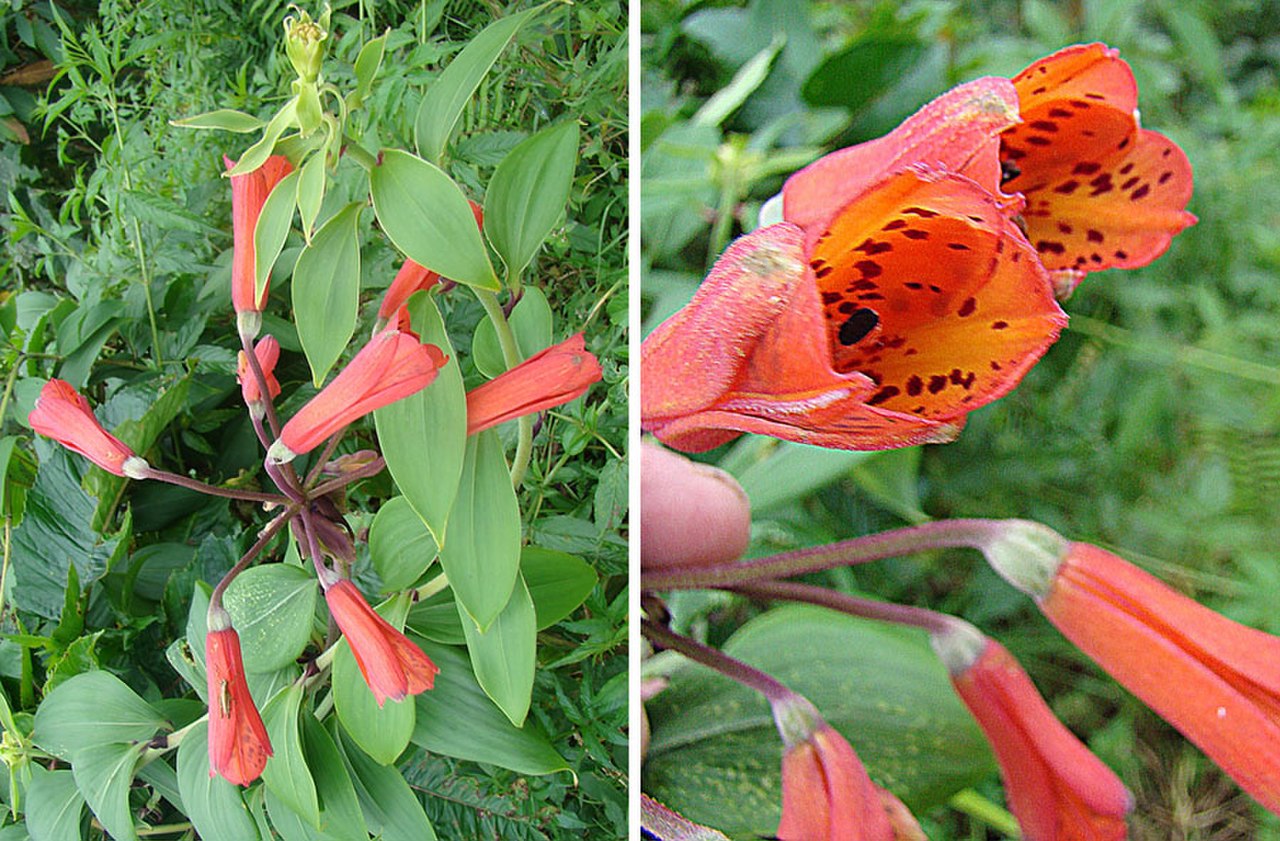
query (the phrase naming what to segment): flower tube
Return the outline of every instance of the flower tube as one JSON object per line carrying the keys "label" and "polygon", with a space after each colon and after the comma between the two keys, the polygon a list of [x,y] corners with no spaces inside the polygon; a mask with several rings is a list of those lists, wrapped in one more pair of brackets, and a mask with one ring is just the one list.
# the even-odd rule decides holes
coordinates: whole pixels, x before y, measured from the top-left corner
{"label": "flower tube", "polygon": [[472,390],[467,393],[468,436],[515,418],[568,402],[584,394],[591,385],[601,379],[602,371],[596,357],[586,350],[583,336],[580,332],[561,343],[542,350],[510,370]]}
{"label": "flower tube", "polygon": [[211,610],[210,629],[206,637],[206,658],[209,711],[208,737],[210,776],[217,774],[235,785],[247,785],[260,776],[268,759],[273,753],[265,727],[249,691],[242,661],[239,640],[225,609]]}
{"label": "flower tube", "polygon": [[1280,815],[1280,638],[1243,626],[1195,602],[1114,554],[1088,544],[1063,540],[1037,524],[1021,523],[1003,540],[986,549],[988,561],[1007,581],[1035,598],[1044,615],[1074,644],[1194,743],[1264,807]]}
{"label": "flower tube", "polygon": [[1006,649],[967,624],[957,621],[949,630],[932,635],[933,646],[948,669],[956,692],[976,719],[996,753],[1011,812],[1017,817],[1026,841],[1121,841],[1127,837],[1126,817],[1133,807],[1132,798],[1117,776],[1055,717],[1025,672]]}
{"label": "flower tube", "polygon": [[[294,169],[286,156],[272,155],[257,170],[231,177],[233,228],[232,300],[241,334],[251,339],[256,336],[261,325],[261,312],[265,306],[270,284],[264,284],[261,295],[255,295],[256,255],[254,236],[259,216],[271,190]],[[236,165],[229,157],[223,156],[227,170]]]}
{"label": "flower tube", "polygon": [[339,628],[347,639],[360,669],[380,708],[388,698],[399,702],[409,695],[417,694],[432,688],[439,669],[425,653],[372,609],[350,580],[342,579],[328,586],[325,591],[326,602]]}
{"label": "flower tube", "polygon": [[135,455],[130,448],[103,428],[94,415],[86,399],[67,382],[59,379],[51,379],[45,384],[27,420],[34,431],[57,441],[65,447],[87,458],[96,465],[115,475],[138,479],[145,478],[149,466],[145,460]]}
{"label": "flower tube", "polygon": [[414,333],[386,330],[375,335],[331,382],[284,425],[279,438],[269,449],[267,459],[276,464],[285,463],[315,447],[348,424],[372,411],[423,389],[435,379],[439,367],[447,361],[447,357],[435,345],[423,345]]}

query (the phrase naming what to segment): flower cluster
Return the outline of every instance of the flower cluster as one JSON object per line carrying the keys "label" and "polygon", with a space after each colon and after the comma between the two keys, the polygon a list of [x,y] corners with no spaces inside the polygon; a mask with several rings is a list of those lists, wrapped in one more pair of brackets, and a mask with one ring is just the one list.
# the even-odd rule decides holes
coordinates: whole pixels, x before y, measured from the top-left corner
{"label": "flower cluster", "polygon": [[1183,209],[1191,193],[1191,167],[1178,147],[1160,134],[1138,127],[1133,73],[1112,49],[1096,44],[1069,48],[1037,62],[1013,79],[985,78],[957,87],[927,105],[884,138],[832,153],[792,176],[782,188],[782,220],[745,235],[724,253],[688,305],[649,334],[642,346],[642,425],[666,444],[688,452],[706,451],[746,432],[834,448],[873,450],[952,440],[970,412],[1008,393],[1053,343],[1067,320],[1054,295],[1065,296],[1087,271],[1145,265],[1166,250],[1172,236],[1196,220]]}

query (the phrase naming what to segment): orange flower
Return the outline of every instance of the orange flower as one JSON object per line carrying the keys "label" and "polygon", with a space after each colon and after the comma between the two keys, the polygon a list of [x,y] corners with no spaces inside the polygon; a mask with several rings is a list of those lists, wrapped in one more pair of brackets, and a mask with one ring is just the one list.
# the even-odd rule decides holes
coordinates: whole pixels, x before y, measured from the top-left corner
{"label": "orange flower", "polygon": [[[414,292],[430,289],[440,280],[440,275],[418,264],[410,259],[406,259],[386,293],[378,311],[377,319],[381,324],[389,321]],[[468,200],[478,226],[483,230],[483,208],[475,202]]]}
{"label": "orange flower", "polygon": [[[874,450],[953,440],[969,412],[1008,393],[1055,339],[1067,320],[1054,300],[1048,277],[998,197],[968,177],[915,165],[879,179],[849,201],[839,184],[821,224],[780,223],[757,230],[734,243],[721,257],[689,304],[653,331],[641,347],[641,425],[672,448],[702,452],[748,432],[833,448]],[[797,210],[805,220],[817,217],[812,197]]]}
{"label": "orange flower", "polygon": [[414,333],[386,330],[374,336],[330,383],[285,424],[278,440],[269,448],[268,459],[274,463],[288,462],[298,455],[309,451],[348,424],[372,411],[423,389],[435,379],[438,369],[448,359],[435,345],[423,345]]}
{"label": "orange flower", "polygon": [[149,466],[145,460],[135,455],[127,445],[105,431],[94,415],[86,399],[68,383],[59,379],[52,379],[47,382],[28,417],[28,422],[34,431],[57,441],[65,447],[85,457],[98,466],[115,475],[138,479],[146,478]]}
{"label": "orange flower", "polygon": [[247,785],[260,776],[268,759],[273,753],[264,724],[250,694],[244,672],[238,635],[227,619],[220,622],[213,617],[206,638],[206,658],[209,711],[208,737],[210,776],[216,773],[235,785]]}
{"label": "orange flower", "polygon": [[601,379],[602,371],[596,358],[586,350],[583,336],[580,332],[561,343],[538,352],[517,366],[467,393],[468,436],[521,416],[565,403],[582,395],[594,383]]}
{"label": "orange flower", "polygon": [[849,744],[839,733],[825,723],[804,741],[788,746],[784,754],[782,768],[783,802],[782,817],[776,834],[781,841],[893,841],[894,833],[879,792]]}
{"label": "orange flower", "polygon": [[1071,46],[1032,64],[1013,79],[1019,97],[1022,122],[1002,134],[1000,155],[1006,177],[1003,189],[1024,194],[1027,204],[1024,214],[1027,234],[1047,268],[1054,272],[1065,294],[1088,272],[1114,267],[1133,268],[1148,264],[1165,252],[1173,236],[1197,221],[1195,216],[1183,210],[1192,194],[1192,169],[1183,151],[1163,134],[1140,128],[1137,115],[1137,87],[1131,70],[1114,49],[1097,44]]}
{"label": "orange flower", "polygon": [[1088,544],[1069,542],[1039,524],[1010,520],[1002,537],[983,548],[989,563],[1009,582],[1034,598],[1045,615],[1066,637],[1197,746],[1267,809],[1280,815],[1280,638],[1236,623],[1181,594],[1116,555]]}
{"label": "orange flower", "polygon": [[325,592],[325,598],[336,623],[347,639],[361,672],[380,706],[389,698],[396,701],[432,688],[439,669],[424,652],[373,610],[350,581],[343,579],[329,586]]}
{"label": "orange flower", "polygon": [[[255,295],[256,255],[254,237],[257,222],[266,199],[275,185],[292,171],[293,167],[286,157],[272,154],[257,170],[231,177],[234,246],[232,276],[232,302],[237,314],[260,313],[265,306],[268,291],[265,286],[260,297]],[[224,163],[229,170],[235,166],[235,162],[224,155]],[[257,335],[255,328],[251,335]]]}
{"label": "orange flower", "polygon": [[[262,370],[270,399],[273,399],[280,394],[281,388],[273,373],[280,354],[280,347],[277,339],[273,336],[268,335],[254,345],[254,353]],[[251,411],[262,411],[262,396],[246,355],[243,350],[238,353],[238,364],[237,377],[242,387],[242,397]]]}
{"label": "orange flower", "polygon": [[1005,785],[1008,801],[1027,841],[1121,841],[1127,837],[1126,815],[1132,810],[1132,798],[1115,774],[1082,744],[1052,713],[1023,669],[1004,647],[967,625],[960,624],[955,632],[935,634],[932,643],[949,670],[957,693],[974,716],[995,751]]}

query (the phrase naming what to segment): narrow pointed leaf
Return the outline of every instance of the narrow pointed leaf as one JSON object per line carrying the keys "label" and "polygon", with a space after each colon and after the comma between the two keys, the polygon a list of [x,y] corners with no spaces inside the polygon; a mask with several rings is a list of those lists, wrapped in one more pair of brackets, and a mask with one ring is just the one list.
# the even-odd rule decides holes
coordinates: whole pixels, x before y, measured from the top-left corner
{"label": "narrow pointed leaf", "polygon": [[391,592],[405,589],[413,585],[435,560],[438,550],[434,539],[424,523],[404,496],[398,496],[382,505],[370,526],[368,541],[372,563],[382,582],[382,592]]}
{"label": "narrow pointed leaf", "polygon": [[293,219],[299,177],[297,172],[292,172],[275,185],[264,203],[254,231],[255,267],[255,300],[261,300],[262,292],[267,286],[271,271],[286,241]]}
{"label": "narrow pointed leaf", "polygon": [[301,168],[297,186],[297,205],[299,209],[305,238],[310,242],[313,228],[320,211],[324,195],[326,179],[324,152],[317,152],[311,156]]}
{"label": "narrow pointed leaf", "polygon": [[135,769],[147,743],[111,743],[92,746],[79,750],[72,768],[76,783],[95,816],[115,841],[137,841],[138,837],[129,804],[129,793]]}
{"label": "narrow pointed leaf", "polygon": [[347,737],[340,734],[336,742],[350,773],[369,831],[383,841],[436,841],[437,836],[414,792],[397,769],[379,764],[368,757]]}
{"label": "narrow pointed leaf", "polygon": [[32,763],[31,770],[32,778],[26,792],[25,813],[26,825],[32,839],[36,841],[81,841],[80,825],[85,799],[79,791],[71,769],[50,771]]}
{"label": "narrow pointed leaf", "polygon": [[236,165],[225,173],[224,177],[239,175],[254,171],[265,162],[272,153],[276,143],[287,129],[297,124],[296,113],[298,99],[294,98],[287,102],[268,123],[264,130],[262,138],[250,147],[240,158]]}
{"label": "narrow pointed leaf", "polygon": [[357,229],[362,203],[351,203],[331,217],[316,233],[299,257],[293,273],[292,296],[299,337],[312,371],[313,382],[318,389],[352,337],[358,313],[360,277],[360,259]]}
{"label": "narrow pointed leaf", "polygon": [[256,822],[246,806],[239,788],[219,776],[210,776],[208,756],[207,723],[196,724],[186,735],[178,748],[177,773],[180,792],[187,815],[202,841],[257,841],[260,837]]}
{"label": "narrow pointed leaf", "polygon": [[315,785],[303,754],[299,721],[303,691],[301,686],[295,683],[278,692],[261,711],[274,754],[268,760],[262,776],[265,785],[296,814],[314,828],[319,829],[319,806]]}
{"label": "narrow pointed leaf", "polygon": [[477,681],[517,728],[523,724],[529,708],[536,661],[536,615],[532,600],[523,579],[518,576],[507,605],[483,633],[464,618],[462,625]]}
{"label": "narrow pointed leaf", "polygon": [[362,102],[369,94],[383,59],[386,41],[389,31],[381,36],[368,42],[362,47],[354,65],[354,69],[357,85],[355,95],[357,104]]}
{"label": "narrow pointed leaf", "polygon": [[252,115],[231,109],[218,109],[186,118],[170,121],[170,125],[181,127],[197,129],[217,129],[240,133],[250,133],[263,127],[264,121]]}
{"label": "narrow pointed leaf", "polygon": [[[390,699],[379,707],[358,666],[346,638],[340,641],[333,665],[333,686],[335,709],[342,727],[363,752],[380,764],[389,765],[397,759],[409,743],[415,720],[415,708],[411,697],[398,702]],[[404,616],[408,607],[407,596],[390,600],[377,608],[378,612],[397,628],[403,627]]]}

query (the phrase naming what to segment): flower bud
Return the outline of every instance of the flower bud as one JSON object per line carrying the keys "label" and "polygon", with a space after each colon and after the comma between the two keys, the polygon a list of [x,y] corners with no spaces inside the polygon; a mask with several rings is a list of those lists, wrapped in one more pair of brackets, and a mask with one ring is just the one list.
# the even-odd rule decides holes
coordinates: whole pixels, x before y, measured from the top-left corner
{"label": "flower bud", "polygon": [[284,22],[286,50],[291,63],[300,80],[306,83],[313,83],[318,79],[324,55],[324,44],[329,34],[328,29],[331,10],[327,3],[324,12],[317,20],[313,20],[306,11],[290,6],[299,14],[287,16]]}

